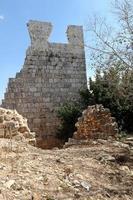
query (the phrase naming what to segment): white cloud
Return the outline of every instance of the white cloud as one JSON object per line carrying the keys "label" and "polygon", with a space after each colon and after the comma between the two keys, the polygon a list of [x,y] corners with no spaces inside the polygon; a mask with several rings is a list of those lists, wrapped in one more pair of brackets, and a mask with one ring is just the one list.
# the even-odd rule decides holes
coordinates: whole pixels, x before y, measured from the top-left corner
{"label": "white cloud", "polygon": [[3,15],[0,15],[0,20],[4,20],[5,19]]}

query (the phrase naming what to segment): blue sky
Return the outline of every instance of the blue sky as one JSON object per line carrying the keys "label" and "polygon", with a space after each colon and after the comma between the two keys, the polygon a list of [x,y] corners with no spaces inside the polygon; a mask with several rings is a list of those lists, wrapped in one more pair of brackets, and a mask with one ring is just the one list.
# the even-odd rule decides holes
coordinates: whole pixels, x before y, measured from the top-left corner
{"label": "blue sky", "polygon": [[52,22],[53,26],[53,30],[51,35],[49,41],[56,42],[67,42],[65,33],[67,25],[73,24],[74,25],[82,25],[85,27],[87,24],[88,18],[94,14],[101,15],[110,18],[110,14],[109,13],[111,9],[110,4],[111,0],[0,0],[0,100],[2,99],[8,82],[8,78],[14,77],[16,73],[22,68],[24,62],[26,50],[30,44],[29,35],[27,29],[26,24],[30,19],[34,20],[47,21]]}

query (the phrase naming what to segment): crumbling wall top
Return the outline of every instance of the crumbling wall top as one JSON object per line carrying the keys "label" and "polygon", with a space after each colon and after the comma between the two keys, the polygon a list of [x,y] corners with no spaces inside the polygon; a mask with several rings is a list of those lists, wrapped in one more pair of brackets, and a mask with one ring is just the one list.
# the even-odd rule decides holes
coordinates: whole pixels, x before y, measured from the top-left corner
{"label": "crumbling wall top", "polygon": [[83,38],[83,27],[81,26],[70,25],[69,27],[68,25],[67,32],[67,36],[69,44],[77,45],[83,48],[84,43]]}
{"label": "crumbling wall top", "polygon": [[35,48],[40,47],[46,46],[47,44],[48,39],[52,30],[52,24],[48,22],[42,22],[30,20],[27,24],[30,37],[31,41],[31,46]]}
{"label": "crumbling wall top", "polygon": [[[31,41],[31,47],[34,49],[44,49],[48,47],[48,45],[52,44],[53,45],[54,43],[50,43],[49,44],[48,39],[51,33],[52,29],[52,24],[49,22],[43,22],[30,20],[27,24],[30,37]],[[70,46],[74,47],[83,48],[84,44],[83,39],[83,28],[84,27],[80,26],[71,25],[67,27],[67,32],[66,30],[68,42],[68,44],[66,45]],[[55,45],[57,45],[57,43],[55,43]],[[62,45],[64,45],[63,44],[59,44]],[[67,44],[64,44],[65,45]]]}

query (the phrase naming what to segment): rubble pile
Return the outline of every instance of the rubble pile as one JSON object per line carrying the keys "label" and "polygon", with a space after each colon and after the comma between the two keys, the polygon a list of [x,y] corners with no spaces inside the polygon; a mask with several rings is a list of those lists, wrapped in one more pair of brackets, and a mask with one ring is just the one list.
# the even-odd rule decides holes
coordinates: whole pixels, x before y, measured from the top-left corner
{"label": "rubble pile", "polygon": [[96,139],[100,138],[102,139],[106,139],[110,136],[111,136],[115,137],[118,132],[118,126],[114,117],[111,117],[111,114],[109,109],[105,108],[101,105],[95,105],[91,106],[87,106],[89,107],[87,109],[83,111],[82,115],[78,120],[78,122],[74,125],[77,127],[77,131],[74,134],[74,139],[82,140],[85,139]]}
{"label": "rubble pile", "polygon": [[10,148],[9,139],[1,138],[0,143],[0,200],[132,200],[133,198],[133,156],[133,137],[122,141],[113,141],[100,139],[96,140],[91,140],[88,145],[78,145],[63,149],[44,150],[15,140],[12,141],[12,151]]}
{"label": "rubble pile", "polygon": [[35,133],[32,133],[28,127],[27,120],[27,119],[20,115],[16,110],[12,110],[6,109],[0,107],[0,138],[6,138],[10,139],[15,138],[13,139],[19,140],[26,139],[29,143],[34,144],[35,144]]}

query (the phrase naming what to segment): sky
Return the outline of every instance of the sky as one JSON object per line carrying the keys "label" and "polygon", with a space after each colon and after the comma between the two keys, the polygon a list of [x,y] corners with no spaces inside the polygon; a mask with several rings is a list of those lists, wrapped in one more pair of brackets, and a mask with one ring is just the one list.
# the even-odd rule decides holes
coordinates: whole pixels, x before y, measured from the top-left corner
{"label": "sky", "polygon": [[[111,0],[0,0],[0,101],[3,97],[7,87],[8,79],[14,77],[17,72],[19,72],[23,65],[26,53],[26,49],[30,46],[30,40],[26,24],[30,19],[34,20],[47,21],[53,23],[53,30],[49,39],[50,42],[63,42],[61,43],[67,42],[65,33],[66,31],[67,25],[83,25],[85,29],[86,25],[87,27],[87,22],[89,17],[94,15],[98,15],[110,18]],[[88,71],[88,73],[91,77],[92,73]],[[88,68],[88,62],[87,65]]]}

